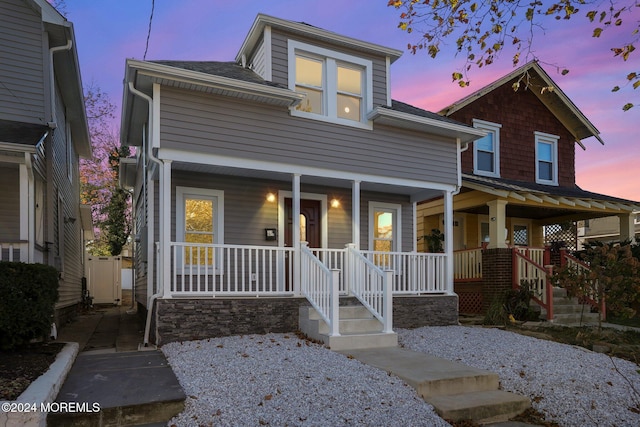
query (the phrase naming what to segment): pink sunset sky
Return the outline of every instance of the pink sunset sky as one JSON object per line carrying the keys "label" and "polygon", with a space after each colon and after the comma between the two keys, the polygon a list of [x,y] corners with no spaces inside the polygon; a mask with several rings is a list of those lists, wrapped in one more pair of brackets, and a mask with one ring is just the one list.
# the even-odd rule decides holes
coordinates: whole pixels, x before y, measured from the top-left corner
{"label": "pink sunset sky", "polygon": [[[640,70],[640,48],[625,62],[613,56],[609,49],[631,39],[627,36],[633,27],[628,25],[607,31],[598,40],[590,37],[595,25],[582,18],[589,9],[585,9],[569,21],[554,22],[536,36],[535,51],[549,75],[601,133],[605,147],[594,138],[584,140],[586,152],[576,145],[576,180],[578,185],[586,190],[640,202],[640,180],[637,173],[640,163],[640,90],[634,91],[628,86],[616,93],[611,92],[612,87],[625,84],[627,73]],[[156,0],[147,56],[148,60],[199,60],[232,61],[258,13],[306,23],[347,36],[402,50],[417,38],[398,29],[399,11],[388,6],[386,0]],[[119,111],[122,95],[122,83],[126,58],[144,59],[152,0],[111,0],[105,1],[65,0],[66,16],[74,25],[84,86],[95,84],[108,94]],[[471,71],[469,88],[462,89],[451,81],[451,74],[463,65],[463,57],[454,58],[455,45],[453,39],[448,46],[443,46],[437,58],[433,60],[422,51],[415,55],[407,52],[391,66],[392,98],[435,112],[512,71],[511,56],[506,52],[491,66]],[[570,69],[569,74],[563,76],[546,63]],[[640,15],[640,10],[626,19],[637,26]],[[625,113],[621,108],[628,101],[639,105]]]}

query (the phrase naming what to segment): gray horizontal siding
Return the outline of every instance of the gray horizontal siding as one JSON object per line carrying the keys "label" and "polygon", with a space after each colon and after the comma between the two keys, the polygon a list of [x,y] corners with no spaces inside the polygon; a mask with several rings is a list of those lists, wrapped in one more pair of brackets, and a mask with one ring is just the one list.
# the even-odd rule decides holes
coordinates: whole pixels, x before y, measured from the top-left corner
{"label": "gray horizontal siding", "polygon": [[272,33],[272,62],[273,82],[282,84],[288,87],[288,53],[287,40],[289,39],[298,41],[373,61],[373,105],[385,105],[387,100],[386,79],[386,58],[382,56],[377,57],[362,53],[352,49],[348,49],[342,46],[334,45],[298,35],[284,33],[275,29]]}
{"label": "gray horizontal siding", "polygon": [[45,111],[45,84],[43,34],[43,30],[40,16],[24,2],[20,0],[9,0],[0,2],[0,79],[2,83],[0,87],[0,118],[7,120],[44,123]]}
{"label": "gray horizontal siding", "polygon": [[[268,192],[292,191],[291,182],[258,180],[226,175],[211,175],[182,171],[172,171],[172,240],[176,240],[176,186],[204,188],[224,191],[224,228],[225,244],[272,246],[277,246],[278,241],[264,241],[264,228],[278,228],[278,203],[266,203],[265,198]],[[328,228],[327,232],[328,248],[343,248],[352,241],[351,221],[352,201],[351,191],[347,189],[302,184],[300,192],[327,195],[327,202],[334,198],[340,199],[340,207],[336,208],[328,207]],[[365,250],[368,246],[368,201],[402,204],[402,231],[403,251],[412,250],[413,229],[412,206],[407,197],[383,193],[361,192],[361,247]]]}
{"label": "gray horizontal siding", "polygon": [[427,138],[424,134],[393,128],[378,126],[372,131],[290,116],[287,109],[246,102],[231,98],[208,96],[200,93],[163,87],[161,95],[161,147],[171,148],[199,153],[213,153],[239,158],[287,163],[297,165],[332,169],[338,171],[373,174],[398,178],[406,178],[451,184],[456,183],[456,144],[435,138]]}

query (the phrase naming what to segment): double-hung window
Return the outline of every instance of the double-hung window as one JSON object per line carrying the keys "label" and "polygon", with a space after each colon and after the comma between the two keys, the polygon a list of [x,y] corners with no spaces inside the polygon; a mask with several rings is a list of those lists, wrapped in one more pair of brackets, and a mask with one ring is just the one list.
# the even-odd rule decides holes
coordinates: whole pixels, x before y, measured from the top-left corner
{"label": "double-hung window", "polygon": [[372,93],[372,61],[346,54],[292,40],[288,40],[289,57],[289,88],[305,95],[304,99],[291,111],[291,115],[370,129],[372,124],[366,119],[366,113],[373,108]]}
{"label": "double-hung window", "polygon": [[558,185],[558,147],[557,147],[559,138],[558,136],[535,131],[536,163],[536,182],[541,184]]}
{"label": "double-hung window", "polygon": [[473,119],[473,127],[486,131],[487,135],[474,141],[474,174],[495,177],[500,177],[500,158],[499,154],[500,140],[500,131],[501,125],[483,120]]}

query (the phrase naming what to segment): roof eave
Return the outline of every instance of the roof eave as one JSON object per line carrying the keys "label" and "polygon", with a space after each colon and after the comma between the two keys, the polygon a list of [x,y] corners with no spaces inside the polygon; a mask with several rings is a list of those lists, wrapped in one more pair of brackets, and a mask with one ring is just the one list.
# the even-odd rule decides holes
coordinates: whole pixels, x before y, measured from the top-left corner
{"label": "roof eave", "polygon": [[435,119],[415,115],[397,111],[382,107],[376,107],[368,114],[367,118],[375,123],[387,124],[403,128],[414,129],[418,129],[432,134],[459,139],[462,144],[466,144],[486,135],[486,132],[461,124],[457,124]]}
{"label": "roof eave", "polygon": [[293,21],[286,20],[260,13],[256,17],[235,58],[236,62],[240,62],[243,55],[249,56],[262,34],[265,26],[270,26],[282,29],[296,33],[311,35],[315,37],[351,47],[360,50],[368,51],[378,55],[389,57],[392,64],[404,53],[399,50],[341,35],[333,32],[309,25]]}

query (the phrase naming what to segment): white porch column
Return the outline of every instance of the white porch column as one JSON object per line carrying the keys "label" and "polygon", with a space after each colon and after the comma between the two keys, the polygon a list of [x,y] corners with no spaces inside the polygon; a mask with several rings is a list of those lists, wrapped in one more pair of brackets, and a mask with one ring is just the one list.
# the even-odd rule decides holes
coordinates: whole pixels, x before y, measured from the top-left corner
{"label": "white porch column", "polygon": [[413,237],[412,252],[417,252],[417,202],[413,202],[412,207],[412,216],[413,220],[412,235]]}
{"label": "white porch column", "polygon": [[360,247],[360,181],[353,181],[352,184],[352,242],[355,246],[354,248],[359,251]]}
{"label": "white porch column", "polygon": [[170,246],[171,238],[171,160],[163,160],[163,165],[160,177],[160,258],[162,261],[161,272],[159,277],[165,296],[170,295],[171,287],[171,250]]}
{"label": "white porch column", "polygon": [[300,174],[293,174],[292,191],[292,245],[294,249],[293,277],[294,295],[301,295],[301,281],[300,273],[301,275],[300,256],[300,202]]}
{"label": "white porch column", "polygon": [[[29,231],[30,225],[32,228],[34,223],[30,215],[30,208],[29,210],[31,196],[27,166],[25,163],[19,163],[19,209],[20,215],[19,224],[19,238],[21,242],[19,245],[20,251],[20,262],[29,262],[29,252],[28,247],[34,243],[29,240]],[[27,241],[27,245],[23,243]]]}
{"label": "white porch column", "polygon": [[450,191],[445,191],[444,194],[444,234],[445,264],[445,274],[444,276],[446,292],[453,295],[454,291],[453,276],[454,278],[453,269],[454,264],[453,261],[453,193]]}
{"label": "white porch column", "polygon": [[635,215],[630,213],[627,213],[618,215],[619,219],[620,231],[620,241],[630,240],[633,243],[635,240],[635,230],[634,219]]}
{"label": "white porch column", "polygon": [[508,202],[505,200],[498,199],[486,203],[489,207],[489,231],[490,241],[488,247],[489,249],[498,248],[506,248],[507,246],[505,242],[506,238],[504,233],[506,228],[506,206]]}

